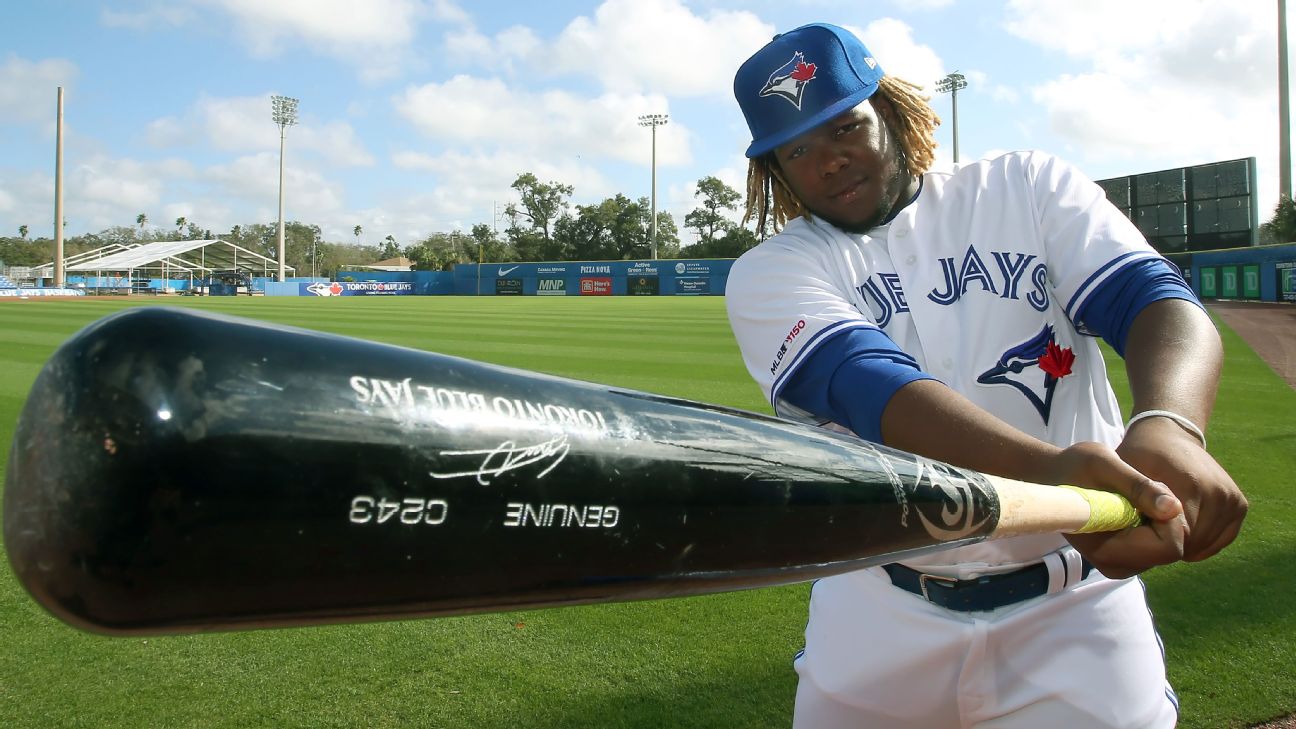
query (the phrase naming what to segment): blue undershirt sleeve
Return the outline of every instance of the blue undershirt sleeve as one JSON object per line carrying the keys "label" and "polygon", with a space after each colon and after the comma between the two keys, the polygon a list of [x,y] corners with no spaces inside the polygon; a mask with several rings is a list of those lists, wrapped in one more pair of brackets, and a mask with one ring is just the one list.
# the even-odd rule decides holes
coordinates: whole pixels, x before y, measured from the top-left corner
{"label": "blue undershirt sleeve", "polygon": [[903,351],[881,330],[869,328],[853,328],[832,337],[818,346],[792,375],[780,394],[781,398],[819,417],[847,427],[862,438],[881,444],[881,416],[889,400],[902,386],[916,380],[935,378],[920,369],[915,359]]}
{"label": "blue undershirt sleeve", "polygon": [[1163,258],[1151,258],[1129,265],[1100,285],[1078,309],[1076,317],[1077,328],[1086,333],[1100,336],[1123,358],[1130,326],[1143,308],[1156,301],[1175,298],[1190,301],[1201,307],[1200,302],[1175,267]]}

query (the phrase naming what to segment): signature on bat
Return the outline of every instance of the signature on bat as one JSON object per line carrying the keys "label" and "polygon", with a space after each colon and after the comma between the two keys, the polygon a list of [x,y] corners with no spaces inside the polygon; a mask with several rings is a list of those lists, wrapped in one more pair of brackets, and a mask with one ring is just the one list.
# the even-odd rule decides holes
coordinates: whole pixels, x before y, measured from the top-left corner
{"label": "signature on bat", "polygon": [[492,479],[507,472],[530,465],[547,462],[546,466],[538,473],[537,478],[542,478],[564,460],[570,448],[567,434],[563,433],[551,439],[532,445],[518,447],[514,441],[506,441],[491,449],[453,451],[442,451],[441,456],[469,456],[482,458],[479,466],[473,470],[444,473],[430,472],[432,478],[447,479],[474,476],[481,485],[489,485]]}

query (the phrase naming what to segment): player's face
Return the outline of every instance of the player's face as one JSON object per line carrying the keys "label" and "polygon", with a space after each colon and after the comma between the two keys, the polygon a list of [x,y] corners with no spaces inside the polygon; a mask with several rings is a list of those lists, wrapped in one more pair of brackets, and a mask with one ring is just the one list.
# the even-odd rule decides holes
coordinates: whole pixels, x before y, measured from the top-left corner
{"label": "player's face", "polygon": [[912,196],[914,182],[901,162],[898,143],[885,119],[892,109],[885,101],[879,102],[877,109],[871,99],[777,148],[773,153],[785,180],[803,204],[817,216],[848,232],[863,233],[876,226],[888,216],[895,207]]}

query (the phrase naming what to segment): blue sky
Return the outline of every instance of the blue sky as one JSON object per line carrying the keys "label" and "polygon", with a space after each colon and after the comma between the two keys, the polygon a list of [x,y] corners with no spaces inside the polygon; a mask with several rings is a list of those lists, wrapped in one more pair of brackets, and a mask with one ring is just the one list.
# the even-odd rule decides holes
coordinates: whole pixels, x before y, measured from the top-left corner
{"label": "blue sky", "polygon": [[[970,86],[958,95],[961,161],[1018,149],[1045,149],[1073,162],[1095,179],[1252,156],[1258,158],[1262,222],[1276,203],[1278,130],[1276,3],[1271,0],[641,0],[526,2],[494,0],[140,0],[134,1],[8,0],[0,15],[0,233],[52,236],[56,87],[65,87],[65,214],[68,236],[134,223],[139,212],[162,229],[181,216],[218,234],[234,225],[276,220],[279,131],[270,118],[271,94],[300,98],[300,123],[288,130],[286,218],[321,225],[326,241],[354,241],[353,227],[363,226],[362,242],[374,244],[391,234],[404,246],[432,233],[492,223],[515,196],[509,185],[521,171],[574,186],[573,204],[587,204],[615,194],[649,196],[651,137],[636,116],[664,112],[671,120],[657,131],[657,205],[681,222],[694,206],[696,180],[714,174],[741,191],[749,136],[730,90],[736,66],[776,33],[815,20],[845,25],[861,35],[887,72],[927,86],[953,70],[968,76]],[[932,103],[943,119],[937,168],[952,165],[950,96],[935,95]]]}

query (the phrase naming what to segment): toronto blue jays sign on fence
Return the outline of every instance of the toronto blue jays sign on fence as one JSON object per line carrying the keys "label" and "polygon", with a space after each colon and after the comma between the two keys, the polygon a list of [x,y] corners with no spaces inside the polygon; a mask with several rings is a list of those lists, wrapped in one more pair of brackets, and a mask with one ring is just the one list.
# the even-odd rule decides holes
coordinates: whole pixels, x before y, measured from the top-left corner
{"label": "toronto blue jays sign on fence", "polygon": [[325,297],[330,296],[375,296],[412,295],[414,291],[414,283],[403,281],[368,281],[364,282],[324,282],[300,283],[301,290],[300,295]]}

